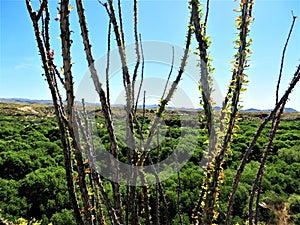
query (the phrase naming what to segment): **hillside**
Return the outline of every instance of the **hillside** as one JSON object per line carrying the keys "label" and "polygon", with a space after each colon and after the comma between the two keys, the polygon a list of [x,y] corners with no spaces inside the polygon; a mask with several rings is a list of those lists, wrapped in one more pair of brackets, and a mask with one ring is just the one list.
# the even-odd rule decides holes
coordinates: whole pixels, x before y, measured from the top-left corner
{"label": "hillside", "polygon": [[[46,100],[40,100],[18,99],[19,100],[13,99],[0,99],[0,113],[6,115],[12,115],[35,116],[46,116],[50,117],[55,116],[54,109],[50,101]],[[251,109],[247,110],[242,110],[240,113],[240,117],[247,120],[251,120],[262,119],[266,117],[271,110],[266,110]],[[295,110],[289,107],[283,114],[282,119],[285,120],[300,120],[300,113]],[[180,112],[186,114],[192,114],[196,112],[201,112],[201,110],[195,110],[175,109],[171,109],[166,112],[167,115],[173,115],[172,111],[177,113]],[[87,108],[91,111],[96,111],[100,116],[100,106],[90,106]],[[114,113],[118,114],[123,111],[122,107],[112,107]],[[147,112],[149,115],[154,114],[156,108],[147,108]],[[141,109],[138,110],[141,111]]]}
{"label": "hillside", "polygon": [[[53,106],[47,104],[5,103],[0,103],[0,213],[3,218],[17,224],[36,221],[41,224],[47,224],[51,223],[56,225],[75,224],[67,191],[63,158],[59,132],[54,114]],[[267,224],[278,224],[280,217],[288,218],[291,224],[300,224],[300,216],[300,113],[296,112],[291,113],[285,112],[284,116],[272,147],[272,151],[269,155],[264,177],[260,205],[261,203],[259,219]],[[200,127],[197,135],[190,135],[190,142],[198,142],[197,146],[191,158],[180,171],[181,186],[178,201],[178,174],[173,175],[162,182],[167,206],[161,205],[162,212],[168,211],[168,219],[174,224],[180,224],[177,203],[181,201],[180,215],[183,224],[190,224],[189,220],[199,195],[204,171],[198,166],[204,152],[207,147],[205,143],[207,136],[205,130]],[[241,112],[241,120],[235,137],[231,144],[232,155],[228,155],[224,173],[225,178],[220,194],[220,216],[218,224],[222,224],[229,191],[239,162],[259,123],[266,116],[266,112]],[[268,130],[265,130],[255,147],[240,184],[234,206],[234,224],[244,224],[247,218],[248,194],[256,174],[263,149],[267,140]],[[190,119],[189,115],[195,115],[190,110],[184,111],[169,110],[164,117],[170,133],[165,135],[159,153],[154,148],[152,155],[155,162],[168,157],[172,152],[172,145],[177,145],[182,131],[187,129],[179,120]],[[87,108],[91,111],[96,112],[97,118],[97,132],[100,141],[106,145],[108,141],[107,133],[103,125],[104,121],[100,114],[99,108]],[[149,202],[154,202],[156,190],[155,185],[151,185],[148,190]],[[126,150],[120,140],[120,160],[126,162]],[[147,124],[154,115],[154,110],[148,109],[146,113]],[[121,116],[121,109],[116,107],[113,111],[115,117]],[[123,199],[126,195],[126,187],[122,187]],[[111,187],[105,182],[106,189],[111,193]],[[155,205],[151,205],[151,214],[154,215]],[[181,143],[183,149],[190,143]],[[115,126],[120,126],[117,120]],[[117,134],[123,133],[120,129]],[[144,198],[142,195],[137,198]],[[88,170],[88,164],[85,165]]]}

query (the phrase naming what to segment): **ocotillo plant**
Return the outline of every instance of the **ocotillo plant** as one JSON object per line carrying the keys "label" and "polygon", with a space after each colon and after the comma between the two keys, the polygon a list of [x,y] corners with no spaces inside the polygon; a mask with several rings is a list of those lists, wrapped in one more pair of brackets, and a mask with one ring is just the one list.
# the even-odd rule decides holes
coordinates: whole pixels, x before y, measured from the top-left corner
{"label": "ocotillo plant", "polygon": [[[155,185],[148,184],[149,177],[143,166],[159,161],[161,157],[159,145],[156,149],[157,153],[155,161],[151,152],[152,141],[160,142],[161,120],[182,79],[190,56],[192,39],[196,44],[195,54],[200,64],[196,65],[199,70],[199,90],[201,97],[201,104],[204,109],[204,119],[208,137],[208,153],[209,162],[206,166],[202,183],[198,188],[200,194],[188,221],[195,224],[215,224],[219,222],[219,196],[224,178],[224,164],[230,151],[230,143],[237,127],[241,93],[245,91],[245,84],[249,82],[245,71],[249,66],[249,55],[253,52],[250,48],[252,40],[249,36],[254,2],[250,0],[241,0],[237,12],[236,26],[238,34],[234,47],[237,51],[234,57],[230,84],[220,112],[216,111],[214,107],[212,75],[213,71],[212,60],[209,55],[210,41],[207,29],[209,18],[209,0],[207,0],[205,10],[198,0],[192,0],[188,2],[190,12],[184,49],[177,75],[171,83],[170,76],[173,71],[174,61],[174,47],[170,72],[153,120],[148,126],[145,121],[145,91],[143,97],[143,108],[139,115],[138,104],[143,93],[141,88],[144,80],[144,55],[142,37],[138,30],[138,0],[133,0],[133,28],[136,62],[132,73],[129,67],[125,36],[124,24],[121,1],[114,2],[110,0],[103,2],[99,1],[99,8],[103,7],[109,20],[106,46],[108,50],[106,68],[105,81],[99,79],[100,72],[96,69],[83,1],[76,0],[76,8],[81,32],[82,44],[92,81],[92,88],[96,90],[97,97],[101,105],[101,111],[108,136],[108,150],[113,157],[106,162],[110,167],[112,180],[105,179],[97,169],[96,152],[93,140],[93,125],[89,119],[89,115],[85,101],[80,105],[75,102],[74,76],[72,68],[72,42],[70,24],[70,16],[73,9],[69,0],[59,1],[58,16],[60,34],[62,67],[60,71],[54,61],[55,56],[50,41],[50,13],[48,0],[42,0],[39,9],[35,12],[29,0],[25,0],[32,23],[45,77],[51,93],[61,136],[69,197],[77,224],[129,224],[133,225],[144,224],[172,224],[171,212],[166,197],[166,187],[162,184],[157,168],[153,166],[153,177]],[[229,197],[225,223],[230,225],[233,202],[240,178],[251,151],[267,122],[272,121],[272,126],[256,179],[249,197],[249,224],[258,223],[257,217],[253,215],[253,201],[256,194],[256,212],[259,201],[259,193],[267,156],[279,123],[284,107],[289,95],[300,79],[300,64],[290,84],[280,101],[277,94],[275,108],[259,127],[244,155],[235,177]],[[119,160],[121,153],[121,147],[116,132],[110,97],[111,87],[109,76],[111,42],[115,40],[121,66],[121,75],[125,96],[125,142],[126,162],[132,172],[129,182],[124,186],[118,181],[123,179],[119,164],[114,159]],[[179,224],[185,223],[181,214],[183,201],[181,196],[183,187],[180,172],[177,167],[176,212]],[[172,149],[175,149],[172,134],[168,131]],[[142,82],[136,82],[139,76]],[[61,94],[67,97],[65,102]],[[280,83],[280,75],[277,90]]]}

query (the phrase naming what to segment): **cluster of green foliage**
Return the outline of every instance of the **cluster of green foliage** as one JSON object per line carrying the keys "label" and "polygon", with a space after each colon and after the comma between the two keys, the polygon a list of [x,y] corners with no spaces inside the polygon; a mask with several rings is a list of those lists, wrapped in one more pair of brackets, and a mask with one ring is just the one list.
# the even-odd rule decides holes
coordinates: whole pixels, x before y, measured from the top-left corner
{"label": "cluster of green foliage", "polygon": [[[281,123],[275,138],[265,171],[262,186],[262,191],[260,200],[261,204],[259,219],[269,224],[279,224],[278,220],[284,217],[289,218],[290,224],[299,224],[299,208],[293,206],[299,204],[300,190],[300,184],[299,180],[300,170],[300,160],[299,156],[300,152],[300,120],[290,121],[284,119]],[[248,197],[259,166],[262,151],[268,140],[268,129],[266,129],[258,141],[251,155],[250,161],[246,167],[240,183],[235,202],[233,213],[236,222],[246,221],[248,206]],[[226,199],[231,187],[232,180],[236,173],[235,173],[247,145],[253,136],[257,128],[259,121],[253,121],[245,120],[239,123],[240,128],[231,145],[232,151],[232,155],[226,164],[224,188],[221,194],[224,210],[226,207]]]}
{"label": "cluster of green foliage", "polygon": [[[54,117],[17,115],[0,114],[0,214],[4,218],[15,223],[22,221],[37,221],[41,224],[75,224],[69,200],[65,178],[64,165],[58,127]],[[288,217],[292,224],[300,223],[300,161],[300,120],[285,120],[282,121],[274,142],[272,151],[269,157],[263,181],[261,200],[260,220],[270,224],[276,224],[281,217]],[[198,165],[206,148],[207,135],[204,126],[198,134],[189,134],[189,140],[197,142],[197,146],[192,157],[180,171],[180,188],[178,184],[178,174],[175,174],[168,179],[162,182],[168,206],[168,215],[173,224],[179,224],[179,219],[185,224],[190,224],[189,220],[201,191],[203,171]],[[227,156],[224,174],[225,176],[220,195],[220,225],[225,214],[228,195],[231,189],[232,182],[241,158],[260,121],[244,119],[239,124],[239,128],[231,145],[231,154]],[[247,165],[237,192],[233,209],[233,222],[241,224],[247,219],[248,198],[257,170],[262,151],[267,141],[267,128],[266,131],[258,141]],[[172,152],[173,147],[177,145],[183,129],[181,118],[177,116],[173,116],[164,121],[167,127],[159,152],[154,148],[152,154],[154,162],[164,159]],[[100,124],[104,122],[102,118],[98,118],[98,124],[97,129],[101,142],[108,145],[108,138],[105,127]],[[150,204],[155,201],[155,184],[149,188],[149,199],[151,210],[154,216],[155,205]],[[122,141],[118,139],[120,148],[120,159],[126,163],[126,149]],[[149,116],[145,120],[145,132],[147,132],[147,125],[150,121]],[[121,128],[118,137],[124,135]],[[126,189],[122,188],[125,197]],[[180,200],[180,210],[177,208]],[[165,207],[161,201],[162,209]],[[186,146],[180,146],[183,150]]]}
{"label": "cluster of green foliage", "polygon": [[75,224],[69,201],[65,177],[65,173],[59,133],[55,119],[51,117],[27,117],[23,115],[17,116],[13,116],[0,114],[0,206],[2,217],[3,217],[15,223],[22,223],[22,221],[41,221],[41,224]]}

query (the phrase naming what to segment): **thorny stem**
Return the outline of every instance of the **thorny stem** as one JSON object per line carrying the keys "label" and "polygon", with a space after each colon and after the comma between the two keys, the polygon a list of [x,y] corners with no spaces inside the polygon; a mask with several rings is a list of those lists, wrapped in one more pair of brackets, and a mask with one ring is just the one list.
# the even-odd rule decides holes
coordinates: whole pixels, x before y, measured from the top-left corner
{"label": "thorny stem", "polygon": [[280,69],[277,85],[276,90],[276,100],[275,102],[277,105],[278,101],[278,97],[280,85],[282,74],[283,66],[284,62],[285,54],[287,47],[291,34],[292,33],[295,22],[295,21],[297,18],[297,16],[294,16],[293,11],[292,12],[293,20],[291,25],[289,33],[282,53],[282,55]]}
{"label": "thorny stem", "polygon": [[135,108],[134,110],[136,114],[139,98],[140,94],[144,78],[144,69],[145,65],[144,56],[143,47],[141,39],[141,35],[140,33],[139,37],[141,52],[142,62],[141,75],[141,79],[138,91],[136,101]]}
{"label": "thorny stem", "polygon": [[[191,26],[192,22],[192,18],[190,18],[189,27],[187,36],[186,40],[186,44],[183,57],[181,63],[181,65],[176,78],[173,82],[169,91],[166,97],[161,101],[157,111],[156,116],[153,123],[152,122],[151,128],[149,133],[149,137],[146,142],[144,148],[144,152],[148,150],[153,137],[154,136],[150,134],[154,134],[157,127],[159,123],[159,121],[164,111],[166,106],[173,96],[174,93],[179,83],[184,72],[185,67],[187,62],[190,44],[191,44],[192,28]],[[145,158],[146,156],[144,153],[144,157],[142,157],[142,162]]]}
{"label": "thorny stem", "polygon": [[253,148],[261,134],[266,125],[275,115],[281,106],[286,100],[300,79],[300,64],[299,64],[292,80],[288,88],[285,93],[280,100],[276,105],[267,118],[261,123],[256,132],[255,135],[252,140],[245,152],[242,159],[238,169],[237,170],[232,186],[227,206],[227,213],[226,224],[229,224],[229,221],[233,204],[233,203],[238,186],[240,179],[248,160],[249,156],[252,151]]}
{"label": "thorny stem", "polygon": [[[104,115],[105,121],[109,136],[110,142],[110,147],[114,158],[118,159],[118,147],[113,125],[112,119],[109,107],[107,101],[105,93],[102,87],[102,83],[99,80],[96,68],[94,66],[94,60],[91,49],[91,45],[89,40],[88,31],[84,11],[83,4],[81,0],[76,0],[77,12],[79,17],[79,21],[81,29],[81,33],[85,51],[88,64],[91,74],[92,79],[96,90],[99,96],[102,108],[102,111]],[[119,183],[112,182],[113,192],[115,205],[117,213],[118,219],[117,219],[119,223],[123,223],[122,208]],[[115,166],[114,161],[112,163],[114,180],[118,180],[118,169],[116,164]]]}
{"label": "thorny stem", "polygon": [[111,109],[110,104],[110,78],[109,74],[110,64],[110,57],[111,41],[111,21],[109,20],[108,34],[107,41],[107,56],[106,73],[106,93],[108,108]]}
{"label": "thorny stem", "polygon": [[278,127],[280,122],[280,118],[284,110],[284,108],[286,101],[280,106],[279,111],[279,112],[275,113],[278,114],[273,118],[272,128],[269,135],[269,139],[267,144],[263,152],[261,161],[258,172],[257,173],[256,178],[252,186],[252,189],[250,194],[249,205],[249,225],[253,224],[253,203],[255,194],[257,194],[255,211],[256,213],[254,217],[255,218],[255,222],[254,223],[257,224],[258,220],[258,215],[257,217],[259,201],[260,197],[261,185],[264,170],[268,154],[270,150]]}
{"label": "thorny stem", "polygon": [[[200,17],[199,12],[200,11],[199,6],[200,4],[198,0],[192,0],[190,4],[192,8],[191,11],[191,16],[193,21],[194,31],[198,46],[197,47],[199,52],[200,62],[200,70],[201,74],[200,83],[201,95],[202,97],[204,110],[207,120],[206,126],[208,131],[209,139],[209,152],[214,152],[216,145],[216,138],[214,124],[214,111],[212,106],[211,97],[210,83],[209,81],[210,77],[208,67],[208,61],[207,48],[209,47],[207,42],[205,39],[206,27],[201,25]],[[199,217],[200,221],[202,220],[201,215],[205,216],[201,211],[200,213],[200,208],[195,208],[193,214],[195,218]],[[205,189],[203,188],[197,205],[200,206],[204,196]],[[208,16],[208,11],[206,15]],[[206,19],[207,21],[207,16]],[[203,184],[206,185],[208,184]]]}
{"label": "thorny stem", "polygon": [[[40,34],[38,22],[39,17],[37,18],[36,14],[32,8],[30,0],[26,0],[26,5],[31,19],[33,23],[34,32],[38,46],[39,51],[41,56],[43,66],[46,78],[51,94],[53,100],[53,104],[55,109],[55,114],[58,121],[59,128],[61,135],[62,147],[63,145],[64,160],[66,172],[66,176],[68,191],[73,209],[74,215],[76,222],[80,225],[84,225],[83,219],[81,215],[77,199],[76,193],[74,192],[75,188],[73,181],[73,168],[71,156],[71,148],[70,143],[68,137],[68,132],[67,121],[63,107],[62,102],[58,99],[60,99],[55,79],[53,79],[54,75],[52,73],[51,65],[48,65],[48,61],[46,51]],[[49,32],[45,34],[45,39],[49,39]],[[42,6],[48,9],[48,3]],[[50,15],[46,13],[46,17]],[[45,19],[45,21],[49,19],[47,18]],[[48,1],[43,1],[46,3]],[[38,11],[42,12],[41,10]]]}
{"label": "thorny stem", "polygon": [[78,174],[79,182],[79,188],[82,195],[82,200],[84,208],[83,212],[85,216],[87,224],[94,224],[92,218],[91,210],[87,210],[91,207],[91,204],[87,190],[86,175],[83,163],[82,154],[80,150],[80,146],[77,142],[76,134],[78,134],[77,130],[76,121],[74,121],[75,116],[74,113],[74,100],[73,77],[72,72],[71,53],[70,49],[71,49],[70,27],[69,18],[70,13],[69,8],[69,1],[67,0],[62,2],[61,1],[60,16],[61,14],[60,23],[61,36],[62,52],[63,64],[65,81],[65,85],[67,100],[67,114],[69,118],[68,123],[70,135],[72,139],[72,145],[74,149],[75,157],[77,161]]}
{"label": "thorny stem", "polygon": [[172,59],[170,71],[168,77],[167,76],[167,81],[166,81],[164,90],[162,95],[162,99],[164,98],[166,90],[167,90],[167,88],[171,75],[173,71],[174,63],[174,46],[172,46]]}
{"label": "thorny stem", "polygon": [[[134,29],[135,47],[136,55],[137,59],[133,74],[132,83],[132,91],[133,103],[134,105],[135,91],[135,84],[138,73],[138,69],[140,64],[141,57],[139,45],[138,25],[138,15],[137,0],[134,0],[134,10],[133,8],[134,14]],[[136,105],[138,104],[138,99],[137,97],[135,106]],[[141,83],[142,85],[142,80]],[[136,112],[136,107],[135,110]],[[142,49],[142,46],[141,47]]]}

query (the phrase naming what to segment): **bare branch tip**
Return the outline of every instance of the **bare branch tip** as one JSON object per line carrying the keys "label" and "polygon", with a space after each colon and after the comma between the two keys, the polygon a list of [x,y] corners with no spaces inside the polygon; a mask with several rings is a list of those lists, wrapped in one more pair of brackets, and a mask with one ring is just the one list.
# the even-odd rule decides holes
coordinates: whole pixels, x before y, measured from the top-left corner
{"label": "bare branch tip", "polygon": [[97,1],[102,5],[102,6],[107,7],[107,2],[104,2],[104,3],[100,0]]}
{"label": "bare branch tip", "polygon": [[295,19],[299,17],[295,15],[294,16],[294,11],[292,9],[291,12],[294,20]]}

